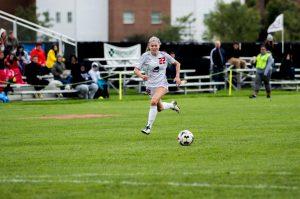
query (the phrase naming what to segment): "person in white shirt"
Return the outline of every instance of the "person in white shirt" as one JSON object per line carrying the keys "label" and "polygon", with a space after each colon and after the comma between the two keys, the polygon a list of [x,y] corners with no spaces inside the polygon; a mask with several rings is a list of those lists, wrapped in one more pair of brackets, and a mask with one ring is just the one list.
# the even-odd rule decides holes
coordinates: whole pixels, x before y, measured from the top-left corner
{"label": "person in white shirt", "polygon": [[[149,39],[148,44],[147,51],[141,56],[136,65],[134,71],[137,76],[141,78],[145,81],[146,91],[151,98],[147,125],[141,132],[148,135],[150,134],[152,126],[155,120],[157,113],[163,110],[171,109],[179,113],[180,109],[175,100],[170,103],[162,102],[161,99],[168,91],[168,82],[166,76],[166,70],[168,63],[173,64],[176,68],[176,75],[174,81],[177,85],[181,85],[180,75],[180,63],[168,54],[159,50],[161,44],[160,39],[154,36]],[[142,73],[144,70],[145,74]]]}
{"label": "person in white shirt", "polygon": [[91,69],[88,71],[90,72],[88,72],[92,79],[94,83],[98,84],[98,80],[102,79],[101,78],[99,70],[99,63],[95,62],[94,61],[91,65]]}

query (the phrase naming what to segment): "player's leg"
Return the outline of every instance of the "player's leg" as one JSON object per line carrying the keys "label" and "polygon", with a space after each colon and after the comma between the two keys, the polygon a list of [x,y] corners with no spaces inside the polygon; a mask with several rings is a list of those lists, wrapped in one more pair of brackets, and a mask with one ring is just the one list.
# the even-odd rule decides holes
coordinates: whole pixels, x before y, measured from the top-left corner
{"label": "player's leg", "polygon": [[162,96],[167,93],[167,89],[163,87],[159,87],[155,89],[150,89],[151,95],[152,97],[150,103],[150,108],[148,116],[148,121],[146,127],[141,131],[143,132],[141,133],[150,134],[151,128],[156,118],[156,117],[158,110],[159,102]]}

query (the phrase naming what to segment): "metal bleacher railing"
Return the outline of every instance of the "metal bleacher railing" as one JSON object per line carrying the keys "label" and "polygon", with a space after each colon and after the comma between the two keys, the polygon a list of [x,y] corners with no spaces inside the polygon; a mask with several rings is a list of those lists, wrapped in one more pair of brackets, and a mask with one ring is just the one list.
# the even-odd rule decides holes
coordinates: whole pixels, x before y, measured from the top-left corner
{"label": "metal bleacher railing", "polygon": [[16,37],[17,37],[17,25],[24,27],[31,30],[45,35],[51,38],[59,40],[58,41],[59,45],[59,49],[63,50],[62,51],[61,53],[64,54],[63,49],[64,51],[64,43],[70,44],[71,45],[75,47],[75,53],[77,56],[77,41],[74,39],[70,37],[60,33],[54,31],[50,29],[39,25],[24,19],[20,18],[16,16],[0,10],[0,18],[7,21],[12,23],[13,25],[13,31]]}

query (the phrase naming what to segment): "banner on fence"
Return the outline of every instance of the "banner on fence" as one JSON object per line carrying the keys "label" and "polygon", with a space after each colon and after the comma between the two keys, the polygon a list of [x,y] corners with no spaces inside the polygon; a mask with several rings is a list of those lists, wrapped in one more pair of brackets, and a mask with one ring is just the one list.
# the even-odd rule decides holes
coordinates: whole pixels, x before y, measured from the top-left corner
{"label": "banner on fence", "polygon": [[141,44],[139,44],[129,47],[120,47],[108,44],[104,44],[104,57],[107,59],[112,59],[114,58],[119,59],[123,59],[124,57],[124,60],[117,60],[107,61],[107,64],[110,65],[128,65],[136,63],[138,58],[141,56]]}

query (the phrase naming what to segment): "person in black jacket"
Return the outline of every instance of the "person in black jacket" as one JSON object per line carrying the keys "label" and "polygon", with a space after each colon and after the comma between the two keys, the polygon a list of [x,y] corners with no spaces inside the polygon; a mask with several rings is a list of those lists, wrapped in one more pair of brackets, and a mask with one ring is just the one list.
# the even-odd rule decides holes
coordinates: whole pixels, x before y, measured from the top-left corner
{"label": "person in black jacket", "polygon": [[216,41],[215,44],[215,48],[211,50],[210,57],[210,65],[211,63],[210,72],[214,74],[219,73],[221,74],[213,75],[212,77],[214,81],[224,81],[224,73],[221,72],[224,71],[226,62],[225,52],[223,48],[221,48],[221,43],[220,41]]}
{"label": "person in black jacket", "polygon": [[[82,64],[78,65],[76,63],[71,69],[72,80],[73,86],[78,92],[78,96],[81,98],[86,99],[93,99],[95,94],[96,93],[98,89],[98,85],[94,83],[93,82],[91,77],[88,73],[88,71],[84,65]],[[81,66],[78,68],[76,67]]]}
{"label": "person in black jacket", "polygon": [[49,81],[44,79],[37,77],[41,75],[41,66],[38,62],[38,58],[37,56],[33,56],[32,58],[32,62],[26,66],[25,71],[26,80],[28,84],[30,84],[34,85],[35,90],[40,90],[44,88],[49,84]]}

